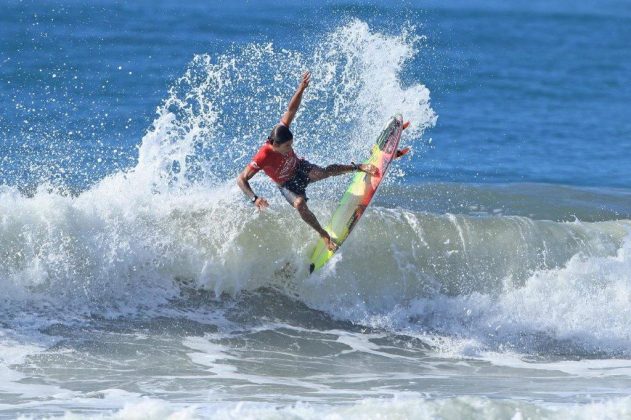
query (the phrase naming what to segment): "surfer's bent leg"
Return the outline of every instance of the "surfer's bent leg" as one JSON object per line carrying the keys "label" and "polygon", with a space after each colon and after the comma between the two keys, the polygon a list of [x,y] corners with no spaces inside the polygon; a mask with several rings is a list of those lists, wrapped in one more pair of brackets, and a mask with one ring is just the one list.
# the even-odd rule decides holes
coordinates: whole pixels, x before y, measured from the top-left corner
{"label": "surfer's bent leg", "polygon": [[331,164],[324,168],[314,165],[308,174],[310,182],[313,182],[321,180],[332,176],[336,176],[348,173],[358,169],[356,165]]}
{"label": "surfer's bent leg", "polygon": [[293,205],[297,210],[304,221],[315,230],[322,238],[327,246],[328,249],[333,250],[336,248],[336,245],[332,242],[328,233],[323,229],[315,216],[308,207],[306,201],[304,197],[300,196],[294,201]]}
{"label": "surfer's bent leg", "polygon": [[374,175],[378,173],[378,169],[374,165],[366,164],[353,164],[349,165],[337,164],[333,164],[324,168],[314,165],[312,167],[308,174],[310,182],[314,182],[333,176],[337,176],[358,170],[364,172]]}

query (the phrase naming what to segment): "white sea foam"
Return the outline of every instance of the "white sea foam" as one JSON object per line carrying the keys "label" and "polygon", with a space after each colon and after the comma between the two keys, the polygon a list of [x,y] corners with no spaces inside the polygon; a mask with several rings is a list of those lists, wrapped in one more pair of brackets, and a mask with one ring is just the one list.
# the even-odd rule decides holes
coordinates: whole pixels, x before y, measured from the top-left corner
{"label": "white sea foam", "polygon": [[582,405],[563,405],[546,407],[536,404],[514,401],[505,401],[474,397],[463,397],[447,399],[428,400],[404,396],[390,400],[368,399],[347,407],[316,407],[307,403],[279,409],[271,407],[255,407],[244,404],[229,408],[225,408],[214,413],[213,417],[225,419],[281,419],[288,418],[311,419],[339,419],[343,418],[366,419],[405,419],[409,418],[422,419],[432,419],[436,418],[451,419],[471,418],[476,419],[508,419],[538,418],[561,419],[567,418],[590,419],[611,419],[622,418],[631,414],[631,402],[629,398],[624,398]]}
{"label": "white sea foam", "polygon": [[[52,385],[33,384],[21,383],[28,376],[15,370],[14,367],[24,363],[28,357],[39,354],[45,350],[43,346],[30,343],[26,343],[15,340],[4,330],[0,330],[0,379],[0,393],[13,394],[18,395],[20,399],[39,398],[49,395],[53,395],[65,392],[62,388]],[[11,405],[1,403],[0,409],[10,408]]]}
{"label": "white sea foam", "polygon": [[507,280],[502,287],[491,293],[474,292],[451,296],[440,294],[399,304],[391,311],[374,314],[365,303],[344,309],[330,309],[342,317],[355,319],[360,322],[382,328],[414,331],[418,328],[452,338],[434,343],[443,354],[459,357],[481,356],[490,351],[509,352],[513,350],[529,353],[561,356],[572,354],[593,357],[614,355],[628,357],[631,346],[631,276],[631,239],[627,236],[617,253],[607,256],[588,256],[578,253],[562,267],[536,270],[521,285]]}
{"label": "white sea foam", "polygon": [[[320,419],[335,420],[344,418],[363,419],[436,419],[459,419],[463,418],[480,419],[523,419],[527,418],[560,419],[570,418],[581,419],[616,419],[625,418],[631,415],[631,398],[621,398],[582,404],[551,404],[531,403],[519,401],[495,400],[477,397],[464,397],[430,400],[407,394],[393,399],[367,399],[351,405],[329,405],[325,406],[306,403],[284,406],[262,403],[225,403],[201,404],[184,407],[157,399],[143,399],[137,402],[130,403],[120,410],[105,414],[93,414],[89,418],[100,419],[220,419],[305,419]],[[63,418],[68,419],[86,418],[69,410]]]}

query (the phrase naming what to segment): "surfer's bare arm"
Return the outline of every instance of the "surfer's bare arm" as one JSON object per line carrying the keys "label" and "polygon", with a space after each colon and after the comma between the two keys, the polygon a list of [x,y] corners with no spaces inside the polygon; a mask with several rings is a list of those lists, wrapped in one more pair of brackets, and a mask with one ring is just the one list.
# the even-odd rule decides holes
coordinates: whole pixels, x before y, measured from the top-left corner
{"label": "surfer's bare arm", "polygon": [[241,189],[252,201],[256,196],[256,200],[254,202],[255,206],[259,209],[263,209],[269,206],[268,202],[263,198],[256,195],[253,191],[248,181],[257,173],[248,165],[239,175],[237,178],[237,184]]}
{"label": "surfer's bare arm", "polygon": [[287,110],[281,118],[281,123],[288,127],[289,127],[292,122],[293,121],[301,103],[303,94],[310,82],[311,73],[307,71],[308,72],[303,73],[301,81],[296,91],[290,101]]}

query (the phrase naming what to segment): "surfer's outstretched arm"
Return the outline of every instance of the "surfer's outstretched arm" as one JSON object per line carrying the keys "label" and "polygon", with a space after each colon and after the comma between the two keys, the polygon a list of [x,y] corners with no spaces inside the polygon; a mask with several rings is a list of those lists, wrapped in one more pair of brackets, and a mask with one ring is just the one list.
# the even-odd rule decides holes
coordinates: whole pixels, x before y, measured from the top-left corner
{"label": "surfer's outstretched arm", "polygon": [[303,94],[309,84],[311,75],[309,71],[303,73],[301,81],[296,91],[288,104],[288,108],[281,118],[281,123],[288,127],[289,127],[292,122],[293,121],[301,103]]}
{"label": "surfer's outstretched arm", "polygon": [[257,208],[262,209],[268,207],[268,202],[263,198],[256,195],[253,191],[249,183],[249,179],[251,179],[257,172],[248,165],[239,175],[237,178],[237,183],[243,192],[247,195]]}

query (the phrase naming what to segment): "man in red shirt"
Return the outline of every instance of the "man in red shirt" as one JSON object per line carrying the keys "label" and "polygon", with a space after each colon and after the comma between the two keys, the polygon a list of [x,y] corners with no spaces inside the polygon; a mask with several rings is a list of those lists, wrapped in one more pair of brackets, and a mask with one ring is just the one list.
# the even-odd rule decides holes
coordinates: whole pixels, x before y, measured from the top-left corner
{"label": "man in red shirt", "polygon": [[310,72],[305,72],[299,85],[279,123],[274,127],[265,144],[261,147],[252,160],[239,175],[237,181],[238,185],[258,209],[265,209],[269,204],[265,199],[256,195],[253,191],[248,181],[261,169],[275,182],[283,195],[292,206],[297,209],[302,219],[318,232],[330,250],[334,250],[337,246],[331,239],[328,233],[323,229],[315,216],[307,206],[306,187],[309,183],[315,182],[331,176],[335,176],[358,170],[375,175],[379,169],[372,165],[351,163],[351,165],[335,164],[322,168],[303,159],[299,159],[292,148],[293,142],[293,135],[289,129],[299,107],[305,90],[308,86],[310,81]]}

